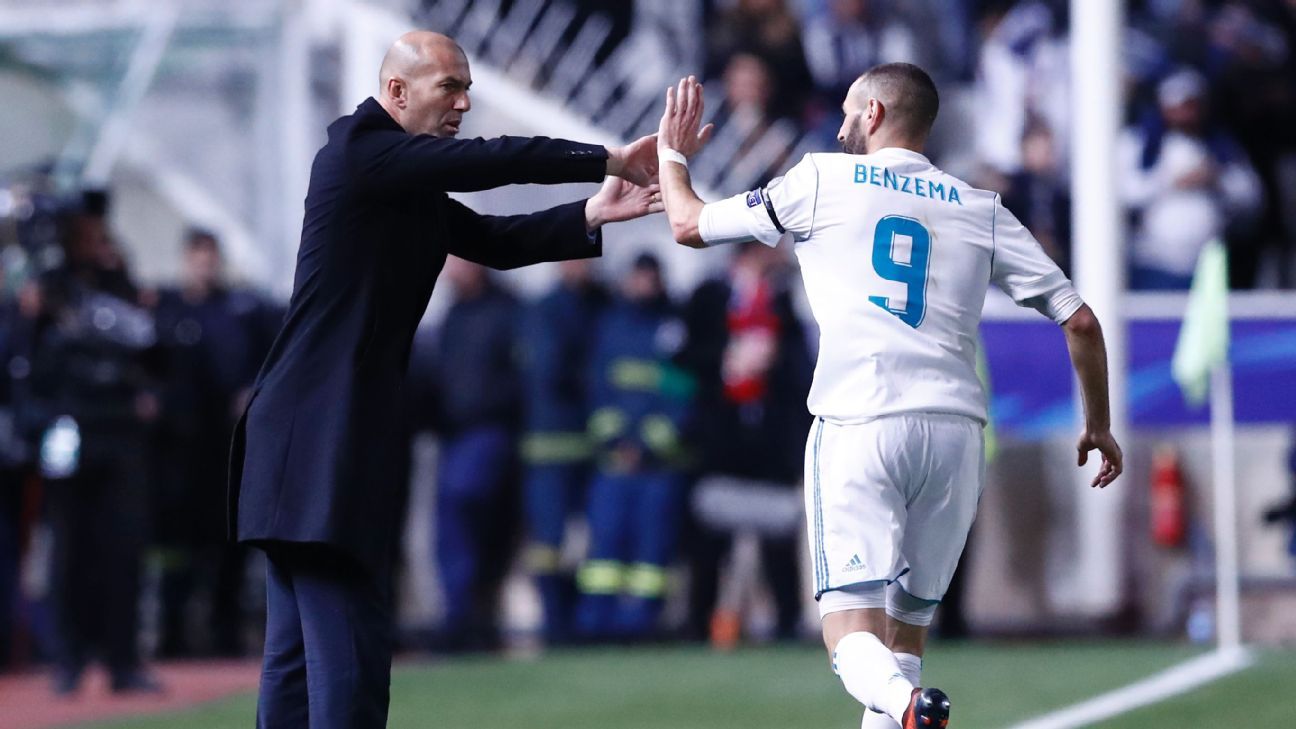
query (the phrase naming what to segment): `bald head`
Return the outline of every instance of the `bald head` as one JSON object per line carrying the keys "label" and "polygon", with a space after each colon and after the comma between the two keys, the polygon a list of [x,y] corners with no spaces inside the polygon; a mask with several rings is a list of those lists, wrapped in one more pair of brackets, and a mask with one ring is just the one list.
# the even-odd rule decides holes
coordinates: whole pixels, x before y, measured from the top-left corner
{"label": "bald head", "polygon": [[927,140],[942,104],[935,84],[923,69],[913,64],[883,64],[866,71],[851,85],[845,97],[848,104],[864,108],[870,99],[876,99],[883,108],[882,128],[891,135],[916,143]]}
{"label": "bald head", "polygon": [[451,37],[429,31],[411,31],[398,38],[385,55],[380,70],[380,91],[378,101],[405,130],[412,134],[430,134],[434,136],[456,136],[462,117],[471,107],[467,93],[472,81],[465,53]]}
{"label": "bald head", "polygon": [[463,51],[453,39],[442,34],[430,31],[410,31],[399,37],[389,49],[384,57],[380,70],[380,84],[384,91],[389,80],[393,78],[409,79],[415,76],[428,71],[447,60],[452,61],[465,58]]}

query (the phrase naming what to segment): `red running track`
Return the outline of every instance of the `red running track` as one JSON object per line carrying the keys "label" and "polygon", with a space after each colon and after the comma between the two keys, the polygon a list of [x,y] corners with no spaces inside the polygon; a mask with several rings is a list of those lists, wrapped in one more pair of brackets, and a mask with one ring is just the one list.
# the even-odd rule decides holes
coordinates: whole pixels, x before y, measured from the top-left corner
{"label": "red running track", "polygon": [[152,667],[156,676],[164,685],[164,693],[115,695],[109,691],[107,674],[101,670],[88,671],[79,691],[70,697],[60,697],[53,692],[48,674],[40,673],[0,675],[0,729],[46,729],[82,723],[175,711],[257,688],[260,661],[203,661],[164,663]]}

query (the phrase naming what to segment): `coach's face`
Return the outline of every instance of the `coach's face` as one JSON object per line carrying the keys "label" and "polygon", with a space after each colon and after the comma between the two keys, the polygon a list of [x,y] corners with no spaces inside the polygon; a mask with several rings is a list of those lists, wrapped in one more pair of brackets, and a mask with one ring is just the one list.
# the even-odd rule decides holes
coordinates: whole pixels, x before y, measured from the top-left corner
{"label": "coach's face", "polygon": [[427,64],[407,81],[405,115],[402,126],[412,134],[427,134],[439,137],[455,137],[459,132],[463,117],[471,108],[469,91],[472,81],[467,58],[459,47],[446,44],[428,50]]}

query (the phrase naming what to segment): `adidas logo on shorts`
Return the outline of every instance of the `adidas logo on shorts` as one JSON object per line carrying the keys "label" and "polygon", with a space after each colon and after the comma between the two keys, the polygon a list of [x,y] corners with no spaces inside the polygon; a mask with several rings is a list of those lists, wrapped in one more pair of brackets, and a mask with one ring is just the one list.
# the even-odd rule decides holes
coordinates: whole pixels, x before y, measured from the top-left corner
{"label": "adidas logo on shorts", "polygon": [[864,564],[857,554],[854,554],[843,569],[844,572],[853,572],[861,570],[865,568]]}

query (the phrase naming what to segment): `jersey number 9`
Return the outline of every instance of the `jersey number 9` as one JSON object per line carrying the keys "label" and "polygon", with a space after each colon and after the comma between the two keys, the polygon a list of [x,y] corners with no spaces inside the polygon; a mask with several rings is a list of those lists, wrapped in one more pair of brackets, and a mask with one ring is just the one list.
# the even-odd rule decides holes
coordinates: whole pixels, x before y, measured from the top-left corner
{"label": "jersey number 9", "polygon": [[[924,320],[926,304],[926,291],[931,243],[929,231],[916,219],[890,214],[880,219],[875,229],[872,257],[872,263],[878,275],[884,279],[904,284],[907,288],[904,306],[900,309],[892,305],[890,297],[882,296],[870,296],[869,300],[913,328],[917,328]],[[898,258],[896,239],[903,236],[910,240],[908,255]]]}

